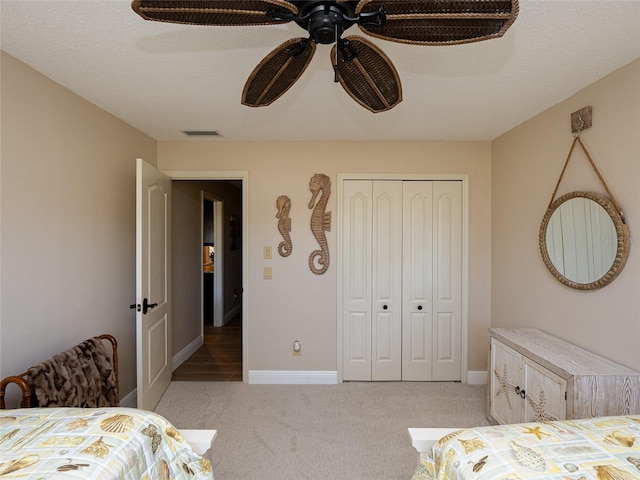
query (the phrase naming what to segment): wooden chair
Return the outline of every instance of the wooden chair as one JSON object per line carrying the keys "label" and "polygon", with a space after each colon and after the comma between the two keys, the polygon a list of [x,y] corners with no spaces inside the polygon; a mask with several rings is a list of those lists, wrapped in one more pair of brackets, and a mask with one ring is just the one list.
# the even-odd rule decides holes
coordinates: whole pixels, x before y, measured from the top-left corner
{"label": "wooden chair", "polygon": [[[12,383],[18,385],[22,393],[19,407],[28,408],[32,406],[34,395],[32,386],[28,381],[30,369],[20,374],[6,377],[0,381],[0,409],[5,409],[5,393],[6,387]],[[106,334],[101,334],[96,337],[98,338],[109,341],[112,347],[112,360],[115,378],[116,392],[119,392],[118,367],[117,341],[112,335]]]}

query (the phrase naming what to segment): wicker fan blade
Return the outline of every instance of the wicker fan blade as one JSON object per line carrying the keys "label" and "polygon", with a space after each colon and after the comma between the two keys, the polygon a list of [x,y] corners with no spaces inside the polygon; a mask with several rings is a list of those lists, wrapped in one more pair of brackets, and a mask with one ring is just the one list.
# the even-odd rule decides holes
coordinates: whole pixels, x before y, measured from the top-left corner
{"label": "wicker fan blade", "polygon": [[[364,107],[375,113],[389,110],[402,101],[402,92],[401,83],[397,71],[386,55],[373,43],[361,37],[355,36],[345,37],[342,41],[348,43],[343,47],[334,44],[331,54],[331,59],[335,62],[337,50],[337,61],[339,77],[339,82],[350,96]],[[349,59],[349,55],[354,57]]]}
{"label": "wicker fan blade", "polygon": [[132,9],[146,20],[185,24],[227,26],[250,25],[260,25],[280,23],[285,23],[291,20],[271,20],[268,15],[269,11],[283,12],[296,15],[298,10],[293,4],[283,0],[243,0],[239,1],[221,0],[132,0]]}
{"label": "wicker fan blade", "polygon": [[383,26],[367,25],[359,25],[362,31],[378,38],[403,43],[427,45],[445,45],[467,43],[501,37],[516,19],[519,9],[518,0],[450,0],[446,1],[434,0],[360,0],[356,8],[356,13],[367,13],[383,9],[386,15],[386,21]]}
{"label": "wicker fan blade", "polygon": [[316,43],[304,38],[294,38],[280,45],[265,57],[252,72],[245,85],[242,96],[242,104],[253,107],[268,106],[282,95],[298,80],[309,64],[316,50]]}

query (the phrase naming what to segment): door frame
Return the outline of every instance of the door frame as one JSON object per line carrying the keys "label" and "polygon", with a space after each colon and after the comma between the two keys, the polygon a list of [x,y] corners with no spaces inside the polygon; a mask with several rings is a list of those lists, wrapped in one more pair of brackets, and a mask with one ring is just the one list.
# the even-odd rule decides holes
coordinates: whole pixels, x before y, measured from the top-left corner
{"label": "door frame", "polygon": [[[219,253],[224,251],[224,234],[223,236],[224,201],[203,190],[201,193],[201,238],[204,238],[204,205],[205,199],[213,203],[213,229],[214,243]],[[220,255],[216,257],[213,274],[214,289],[213,294],[213,326],[220,327],[224,325],[224,255]],[[202,323],[201,335],[204,335],[204,308],[201,309]],[[202,284],[201,291],[204,291],[204,280],[201,280]],[[204,295],[203,293],[202,303],[204,302]]]}
{"label": "door frame", "polygon": [[371,180],[458,181],[462,181],[462,301],[461,310],[462,332],[461,375],[462,383],[468,383],[468,308],[469,260],[469,174],[393,174],[337,173],[337,212],[338,216],[337,225],[337,313],[337,383],[343,383],[343,318],[342,314],[343,308],[343,255],[344,251],[342,227],[343,223],[342,209],[343,205],[344,182],[350,180]]}
{"label": "door frame", "polygon": [[249,322],[250,324],[249,298],[250,294],[248,286],[249,272],[249,248],[248,250],[250,232],[249,227],[249,171],[171,171],[163,170],[162,172],[173,180],[195,180],[199,181],[210,180],[242,180],[242,291],[242,347],[243,383],[248,383],[248,375],[249,367],[248,363],[249,341]]}

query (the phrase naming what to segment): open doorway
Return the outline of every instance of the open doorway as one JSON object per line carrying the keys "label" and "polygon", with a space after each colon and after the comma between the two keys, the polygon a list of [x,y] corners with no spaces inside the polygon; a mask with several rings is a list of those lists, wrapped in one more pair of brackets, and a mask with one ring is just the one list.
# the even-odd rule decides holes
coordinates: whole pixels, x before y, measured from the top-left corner
{"label": "open doorway", "polygon": [[244,285],[246,259],[243,253],[245,242],[242,234],[246,220],[243,179],[217,180],[178,180],[173,178],[173,223],[172,230],[173,248],[173,321],[175,351],[181,351],[174,358],[173,380],[212,381],[241,381],[246,378],[245,360],[246,356],[245,311]]}

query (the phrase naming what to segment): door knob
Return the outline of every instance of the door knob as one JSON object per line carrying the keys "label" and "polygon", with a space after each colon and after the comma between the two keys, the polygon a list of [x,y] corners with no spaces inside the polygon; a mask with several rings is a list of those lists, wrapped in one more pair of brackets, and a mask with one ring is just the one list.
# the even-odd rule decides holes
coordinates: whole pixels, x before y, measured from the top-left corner
{"label": "door knob", "polygon": [[156,303],[148,303],[147,297],[143,299],[142,310],[143,314],[145,314],[147,313],[149,309],[156,307],[157,307],[158,304]]}

